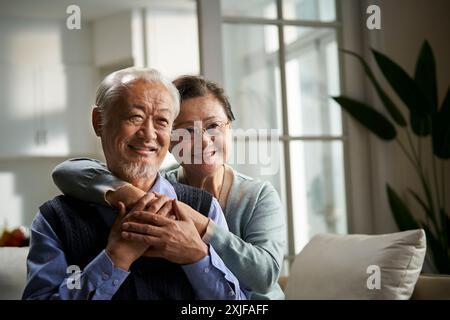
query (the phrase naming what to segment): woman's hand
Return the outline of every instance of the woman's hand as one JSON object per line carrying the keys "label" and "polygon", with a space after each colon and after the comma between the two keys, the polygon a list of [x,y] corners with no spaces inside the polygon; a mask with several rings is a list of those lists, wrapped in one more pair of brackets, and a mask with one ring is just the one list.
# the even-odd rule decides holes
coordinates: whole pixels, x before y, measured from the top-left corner
{"label": "woman's hand", "polygon": [[209,219],[202,214],[198,212],[185,203],[178,201],[177,202],[177,209],[185,216],[189,217],[193,222],[201,238],[205,234],[209,221]]}
{"label": "woman's hand", "polygon": [[105,198],[108,203],[114,207],[118,207],[118,203],[121,202],[126,206],[126,208],[130,209],[147,193],[142,190],[132,185],[132,184],[127,183],[114,190],[110,190],[106,192]]}

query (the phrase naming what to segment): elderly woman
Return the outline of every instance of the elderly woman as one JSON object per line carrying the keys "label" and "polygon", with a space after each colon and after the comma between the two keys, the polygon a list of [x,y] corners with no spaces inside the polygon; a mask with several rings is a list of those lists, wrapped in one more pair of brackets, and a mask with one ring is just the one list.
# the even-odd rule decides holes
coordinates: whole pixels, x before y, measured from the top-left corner
{"label": "elderly woman", "polygon": [[[217,198],[224,212],[230,231],[223,229],[204,216],[188,207],[182,208],[191,217],[204,241],[211,244],[230,270],[236,275],[243,287],[250,291],[250,299],[283,299],[284,295],[277,282],[283,259],[285,235],[284,219],[278,194],[270,183],[256,180],[237,172],[226,164],[231,146],[231,123],[234,118],[229,102],[222,88],[215,83],[198,76],[182,76],[173,81],[181,95],[181,110],[174,123],[174,136],[180,136],[179,140],[172,143],[172,152],[181,166],[166,173],[166,178],[206,190]],[[114,177],[99,161],[84,158],[68,160],[57,166],[52,174],[56,184],[64,193],[80,199],[116,206],[119,200],[130,206],[143,196],[143,191]]]}

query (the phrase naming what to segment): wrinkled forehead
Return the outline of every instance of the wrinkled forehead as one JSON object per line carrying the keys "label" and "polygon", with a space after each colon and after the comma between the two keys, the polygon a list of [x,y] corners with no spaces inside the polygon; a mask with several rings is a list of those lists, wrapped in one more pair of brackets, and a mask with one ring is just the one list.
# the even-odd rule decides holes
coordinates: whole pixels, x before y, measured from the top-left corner
{"label": "wrinkled forehead", "polygon": [[155,82],[150,82],[146,80],[138,79],[125,84],[125,92],[124,92],[127,104],[127,105],[131,106],[136,105],[140,105],[145,106],[151,108],[168,108],[173,111],[173,101],[171,96],[168,90],[163,84]]}

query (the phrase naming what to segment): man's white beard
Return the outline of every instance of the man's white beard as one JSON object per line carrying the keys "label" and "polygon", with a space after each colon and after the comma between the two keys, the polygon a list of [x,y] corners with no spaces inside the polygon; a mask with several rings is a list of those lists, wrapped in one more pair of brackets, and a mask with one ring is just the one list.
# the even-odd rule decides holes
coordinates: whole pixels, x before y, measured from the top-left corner
{"label": "man's white beard", "polygon": [[159,169],[150,164],[141,162],[125,162],[121,164],[121,166],[122,170],[125,177],[130,180],[134,180],[148,178],[157,174],[158,170]]}

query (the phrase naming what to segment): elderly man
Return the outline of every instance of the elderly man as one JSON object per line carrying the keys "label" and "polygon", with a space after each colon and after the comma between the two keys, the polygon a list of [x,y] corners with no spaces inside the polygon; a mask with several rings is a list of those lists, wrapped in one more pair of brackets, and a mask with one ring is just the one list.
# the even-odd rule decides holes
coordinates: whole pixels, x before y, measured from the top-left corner
{"label": "elderly man", "polygon": [[[172,124],[179,111],[179,96],[175,87],[155,70],[131,68],[115,72],[104,79],[97,92],[96,105],[92,114],[93,125],[96,133],[101,139],[108,169],[122,179],[147,192],[145,196],[127,213],[124,203],[119,204],[119,210],[82,201],[66,196],[59,196],[41,206],[31,226],[31,244],[27,262],[28,274],[27,284],[23,295],[23,299],[246,299],[245,295],[236,278],[227,268],[211,246],[202,241],[193,222],[185,212],[180,201],[186,203],[223,227],[227,228],[223,214],[217,201],[204,191],[165,180],[158,172],[169,147]],[[141,232],[127,232],[130,227]]]}

